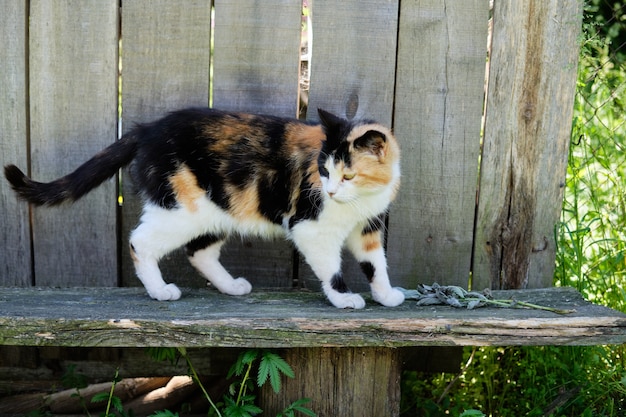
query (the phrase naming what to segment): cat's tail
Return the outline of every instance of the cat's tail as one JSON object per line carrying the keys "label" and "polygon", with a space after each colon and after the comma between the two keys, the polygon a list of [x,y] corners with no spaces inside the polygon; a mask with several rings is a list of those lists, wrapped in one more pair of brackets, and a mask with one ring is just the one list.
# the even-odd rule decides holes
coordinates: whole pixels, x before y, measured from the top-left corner
{"label": "cat's tail", "polygon": [[94,156],[71,173],[52,182],[44,183],[34,181],[27,176],[16,165],[7,165],[4,169],[5,176],[10,183],[14,191],[22,198],[36,205],[56,205],[68,200],[74,202],[117,173],[119,169],[130,163],[136,154],[137,146],[137,139],[132,133],[126,135],[121,139]]}

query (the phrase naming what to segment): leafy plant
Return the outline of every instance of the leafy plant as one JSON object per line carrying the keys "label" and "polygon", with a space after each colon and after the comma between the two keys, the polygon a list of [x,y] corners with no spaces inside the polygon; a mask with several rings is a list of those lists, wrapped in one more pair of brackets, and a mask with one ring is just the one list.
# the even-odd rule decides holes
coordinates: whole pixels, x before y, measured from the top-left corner
{"label": "leafy plant", "polygon": [[[253,417],[262,413],[262,409],[255,404],[256,398],[255,389],[264,386],[268,381],[274,392],[279,393],[282,384],[281,377],[295,378],[294,372],[287,362],[274,352],[262,349],[253,349],[242,352],[230,369],[227,376],[228,379],[234,379],[220,402],[215,402],[208,393],[184,347],[178,348],[152,348],[147,351],[154,359],[165,360],[175,363],[181,358],[186,361],[190,375],[200,388],[211,407],[209,416],[224,417]],[[277,417],[295,417],[298,413],[311,417],[317,415],[305,406],[311,400],[304,398],[291,403]],[[152,417],[178,417],[177,414],[156,414]],[[172,413],[166,410],[162,413]]]}
{"label": "leafy plant", "polygon": [[117,383],[121,381],[119,374],[119,370],[116,371],[110,390],[107,394],[106,392],[94,395],[91,400],[92,403],[103,402],[107,403],[105,412],[100,417],[115,417],[115,414],[110,411],[112,406],[120,415],[124,416],[128,415],[124,411],[121,399],[114,395],[115,388]]}

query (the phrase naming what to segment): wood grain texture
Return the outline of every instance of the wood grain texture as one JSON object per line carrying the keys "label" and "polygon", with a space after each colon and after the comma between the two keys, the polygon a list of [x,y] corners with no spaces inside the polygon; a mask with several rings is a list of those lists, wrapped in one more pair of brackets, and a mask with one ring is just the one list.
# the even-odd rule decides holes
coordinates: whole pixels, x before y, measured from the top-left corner
{"label": "wood grain texture", "polygon": [[394,123],[394,130],[401,143],[403,158],[401,191],[390,213],[388,253],[390,268],[398,285],[413,287],[418,283],[435,282],[467,286],[470,270],[478,161],[484,82],[487,35],[488,1],[478,0],[445,3],[435,0],[429,1],[401,1]]}
{"label": "wood grain texture", "polygon": [[[311,7],[313,38],[310,87],[307,119],[318,121],[317,109],[321,108],[348,119],[373,119],[390,127],[392,122],[398,5],[398,1],[358,0],[351,0],[339,2],[324,0],[317,0],[308,3]],[[358,264],[346,250],[343,259],[343,274],[349,287],[354,291],[367,291],[369,286]],[[300,286],[312,289],[319,289],[319,282],[308,266],[302,260]],[[391,271],[392,278],[396,275]]]}
{"label": "wood grain texture", "polygon": [[493,35],[480,184],[480,193],[475,242],[474,279],[476,287],[507,288],[543,287],[552,285],[556,247],[554,237],[554,228],[559,219],[564,185],[572,116],[578,55],[577,40],[581,29],[582,1],[526,1],[499,1],[494,4]]}
{"label": "wood grain texture", "polygon": [[[220,109],[269,114],[288,117],[296,117],[297,113],[301,18],[301,3],[292,1],[278,0],[260,2],[253,0],[219,1],[215,1],[215,39],[213,93],[213,106]],[[293,287],[294,246],[283,240],[267,241],[249,237],[235,237],[224,247],[221,259],[223,264],[232,275],[245,277],[256,287]]]}
{"label": "wood grain texture", "polygon": [[253,112],[260,112],[281,116],[296,117],[297,111],[301,21],[301,3],[287,0],[268,0],[261,2],[253,0],[215,0],[215,51],[213,97],[213,106],[220,109]]}
{"label": "wood grain texture", "polygon": [[348,417],[377,416],[398,416],[400,408],[400,391],[401,363],[400,350],[377,347],[363,348],[299,348],[287,350],[284,355],[286,362],[292,365],[296,377],[284,382],[280,395],[276,395],[267,384],[261,389],[260,400],[261,407],[266,415],[277,415],[284,410],[285,405],[302,398],[311,398],[307,407],[315,411],[319,417],[343,416]]}
{"label": "wood grain texture", "polygon": [[[0,37],[3,41],[3,46],[0,50],[0,131],[2,135],[0,142],[0,167],[10,164],[16,164],[26,171],[29,166],[28,143],[27,78],[27,37],[26,30],[28,22],[26,1],[3,2],[3,11],[0,15]],[[31,249],[29,215],[29,209],[27,204],[18,200],[3,177],[0,181],[0,211],[2,218],[0,225],[0,285],[17,286],[31,285],[33,279],[31,267]]]}
{"label": "wood grain texture", "polygon": [[[93,155],[116,140],[117,132],[117,101],[118,1],[110,0],[93,3],[38,0],[30,2],[29,79],[31,157],[33,178],[40,181],[49,181],[69,173]],[[117,284],[118,271],[116,225],[116,183],[112,179],[72,206],[35,209],[33,216],[34,260],[36,283],[40,285],[80,285],[109,286]]]}
{"label": "wood grain texture", "polygon": [[[148,122],[164,116],[168,112],[184,107],[197,106],[207,107],[209,102],[209,78],[211,19],[210,3],[200,0],[188,0],[176,2],[165,0],[125,0],[122,9],[122,119],[124,132],[130,130],[134,123]],[[122,285],[141,285],[135,274],[127,243],[130,232],[138,222],[141,209],[140,199],[135,195],[131,181],[124,175],[123,193],[124,197],[121,244],[122,248]],[[204,286],[205,281],[191,266],[182,250],[173,253],[162,260],[160,265],[166,281],[189,286]],[[146,10],[151,10],[151,17],[146,19]]]}
{"label": "wood grain texture", "polygon": [[419,307],[411,300],[396,308],[383,307],[369,300],[366,308],[358,311],[334,309],[321,294],[308,292],[257,292],[241,297],[226,296],[211,290],[184,290],[183,298],[174,302],[151,301],[141,288],[93,288],[83,289],[5,288],[0,295],[0,345],[91,347],[141,347],[154,346],[287,348],[292,347],[384,347],[478,345],[577,345],[620,344],[626,342],[626,314],[589,303],[572,288],[552,288],[533,290],[494,291],[493,296],[498,299],[515,299],[560,309],[575,309],[575,313],[563,315],[541,310],[486,307],[470,310],[441,306]]}

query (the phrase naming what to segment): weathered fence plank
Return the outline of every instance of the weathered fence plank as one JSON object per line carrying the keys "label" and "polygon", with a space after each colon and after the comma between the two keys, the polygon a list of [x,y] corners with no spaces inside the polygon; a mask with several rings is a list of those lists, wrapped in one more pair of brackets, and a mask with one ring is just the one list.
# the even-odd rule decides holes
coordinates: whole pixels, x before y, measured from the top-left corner
{"label": "weathered fence plank", "polygon": [[[210,24],[210,4],[202,0],[189,0],[174,2],[167,0],[125,0],[122,9],[122,110],[123,130],[127,131],[137,122],[148,122],[163,116],[169,111],[188,106],[209,106]],[[133,193],[132,182],[124,180],[123,227],[122,239],[123,285],[140,285],[135,275],[127,244],[130,231],[136,226],[141,208],[139,198]],[[204,282],[191,266],[181,250],[163,259],[160,265],[165,279],[181,285],[200,286]],[[146,10],[151,10],[150,18],[146,18]]]}
{"label": "weathered fence plank", "polygon": [[[337,2],[326,0],[317,0],[308,3],[312,9],[312,22],[313,38],[310,87],[307,119],[318,120],[317,109],[322,108],[349,119],[370,118],[391,127],[393,110],[395,61],[398,11],[398,1],[356,0]],[[368,289],[368,285],[357,263],[347,252],[344,257],[343,273],[350,288],[355,291],[363,291]],[[309,267],[302,262],[301,282],[309,288],[318,289],[319,285]],[[394,279],[396,275],[392,269],[391,275]]]}
{"label": "weathered fence plank", "polygon": [[[261,391],[261,406],[265,415],[277,415],[283,411],[286,405],[305,397],[312,400],[307,406],[316,412],[318,417],[329,417],[338,416],[347,417],[380,416],[393,417],[399,415],[400,405],[400,382],[402,362],[399,349],[377,348],[299,348],[287,350],[284,355],[286,361],[292,365],[296,378],[283,385],[280,396],[276,395],[266,384]],[[320,381],[311,385],[310,381]]]}
{"label": "weathered fence plank", "polygon": [[258,112],[296,118],[297,112],[301,25],[301,3],[288,0],[269,0],[261,2],[252,0],[216,0],[215,5],[215,50],[213,96],[214,107],[227,110]]}
{"label": "weathered fence plank", "polygon": [[581,26],[582,1],[565,1],[503,0],[494,3],[493,31],[485,131],[481,168],[480,191],[475,240],[474,287],[510,288],[543,287],[552,285],[555,254],[554,228],[559,219],[568,154],[578,54],[577,41]]}
{"label": "weathered fence plank", "polygon": [[391,270],[396,283],[413,288],[418,282],[429,283],[435,281],[467,286],[470,269],[481,118],[482,110],[488,15],[488,1],[482,0],[443,3],[437,0],[430,1],[401,1],[394,124],[396,135],[401,142],[403,179],[399,197],[392,207],[389,223],[388,256]]}
{"label": "weathered fence plank", "polygon": [[[30,2],[29,60],[30,140],[31,147],[32,175],[37,180],[51,180],[69,173],[94,154],[116,140],[117,112],[118,2],[114,0],[94,2],[75,2],[35,0]],[[116,199],[116,181],[109,181],[70,208],[60,207],[34,210],[32,219],[35,276],[37,285],[74,285],[109,286],[117,284]]]}
{"label": "weathered fence plank", "polygon": [[[485,55],[487,0],[475,0],[444,6],[434,2],[398,1],[332,3],[325,0],[311,1],[314,35],[309,119],[316,119],[315,110],[320,106],[349,118],[371,117],[393,125],[403,147],[403,186],[390,216],[388,251],[392,281],[404,286],[433,281],[465,285],[471,262],[473,219]],[[493,51],[475,242],[474,279],[475,286],[520,286],[531,276],[530,287],[550,284],[555,251],[552,230],[559,211],[575,73],[576,48],[563,48],[562,44],[575,45],[580,23],[580,2],[527,2],[497,2],[494,11]],[[95,4],[34,1],[3,3],[2,28],[8,47],[2,50],[2,162],[16,163],[43,181],[65,174],[116,138],[118,3],[112,0]],[[2,224],[3,285],[111,285],[117,283],[117,229],[122,228],[123,284],[136,284],[125,241],[138,216],[138,202],[126,188],[122,227],[116,221],[115,184],[112,180],[73,207],[33,210],[32,223],[35,275],[31,276],[29,211],[2,182],[0,205],[11,217]],[[190,105],[209,105],[211,3],[197,0],[180,3],[127,0],[122,7],[124,130],[136,121],[149,121],[172,109]],[[287,115],[296,115],[301,4],[279,0],[262,4],[249,0],[216,3],[214,106]],[[247,275],[258,286],[290,286],[299,269],[309,287],[318,289],[317,280],[292,258],[291,245],[246,240],[226,248],[225,263],[235,274]],[[204,285],[179,252],[163,263],[165,275],[183,276],[182,286]],[[367,289],[364,280],[349,278],[355,290]],[[354,263],[347,263],[347,275],[361,275]]]}
{"label": "weathered fence plank", "polygon": [[[252,0],[219,1],[215,1],[215,39],[213,93],[213,106],[220,109],[256,112],[296,118],[297,113],[301,20],[301,2],[278,0],[260,2]],[[293,283],[293,269],[294,250],[290,243],[279,240],[271,242],[245,236],[243,239],[234,238],[223,248],[222,261],[232,275],[246,277],[255,287],[291,287]]]}
{"label": "weathered fence plank", "polygon": [[[13,163],[27,170],[29,161],[28,148],[27,84],[26,55],[27,29],[26,1],[2,2],[3,8],[0,17],[0,39],[3,39],[3,46],[0,50],[0,131],[2,135],[0,142],[0,166]],[[23,286],[32,284],[30,227],[28,206],[18,200],[6,181],[0,181],[0,211],[2,218],[0,225],[0,285],[8,286],[13,285]]]}

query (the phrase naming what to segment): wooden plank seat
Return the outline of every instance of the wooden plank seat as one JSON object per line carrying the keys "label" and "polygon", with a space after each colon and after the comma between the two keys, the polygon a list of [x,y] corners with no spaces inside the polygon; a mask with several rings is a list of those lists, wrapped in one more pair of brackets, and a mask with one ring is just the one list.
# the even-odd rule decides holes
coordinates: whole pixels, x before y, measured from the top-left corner
{"label": "wooden plank seat", "polygon": [[300,291],[286,292],[259,291],[243,297],[226,296],[211,290],[186,290],[182,299],[174,302],[157,302],[150,300],[142,288],[4,288],[0,295],[0,344],[31,346],[132,347],[167,346],[208,347],[263,347],[280,348],[303,347],[384,347],[474,345],[570,345],[617,344],[626,342],[626,314],[590,303],[572,288],[553,288],[526,290],[493,291],[494,299],[512,298],[558,309],[575,309],[571,314],[560,314],[536,309],[485,307],[470,310],[441,306],[418,306],[410,299],[398,308],[385,308],[369,300],[364,310],[338,310],[330,306],[321,293]]}
{"label": "wooden plank seat", "polygon": [[[269,416],[281,411],[283,406],[301,397],[312,398],[311,406],[321,416],[344,415],[398,415],[400,396],[400,376],[406,361],[415,360],[412,356],[429,354],[413,347],[434,348],[429,355],[445,357],[449,346],[488,345],[589,345],[626,343],[626,314],[588,302],[573,288],[493,291],[495,299],[514,299],[560,310],[576,310],[567,314],[535,309],[519,308],[482,307],[470,310],[443,306],[419,306],[412,299],[395,308],[383,307],[369,300],[364,310],[339,310],[329,305],[322,293],[297,291],[257,291],[243,297],[230,297],[209,289],[185,289],[183,298],[174,302],[157,302],[149,299],[142,288],[4,288],[0,294],[0,346],[31,349],[72,348],[114,348],[173,347],[202,348],[197,354],[209,361],[208,368],[216,368],[216,357],[229,357],[228,351],[238,351],[242,348],[281,348],[285,359],[294,369],[297,378],[285,385],[278,396],[264,389],[259,400]],[[135,376],[154,375],[155,365],[134,369]],[[121,359],[114,355],[113,362]]]}

